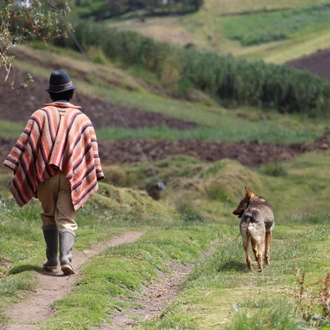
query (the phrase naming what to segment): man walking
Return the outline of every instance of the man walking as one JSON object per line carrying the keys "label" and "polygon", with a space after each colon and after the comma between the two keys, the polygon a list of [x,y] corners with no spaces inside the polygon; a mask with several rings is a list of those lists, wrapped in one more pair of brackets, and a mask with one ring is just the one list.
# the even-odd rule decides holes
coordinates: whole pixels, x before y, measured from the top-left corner
{"label": "man walking", "polygon": [[47,270],[57,269],[58,263],[58,246],[59,244],[61,269],[65,275],[77,273],[72,264],[72,256],[71,252],[76,237],[75,232],[78,228],[75,218],[76,210],[83,206],[98,189],[98,181],[104,178],[99,156],[97,139],[94,128],[89,118],[78,109],[82,107],[73,105],[70,101],[73,96],[75,88],[68,73],[64,70],[52,71],[49,81],[49,86],[46,90],[49,94],[52,101],[33,113],[29,119],[23,132],[3,164],[14,172],[14,177],[10,186],[10,190],[19,206],[23,206],[34,197],[39,199],[43,210],[41,214],[42,228],[46,245],[46,252],[47,260],[42,267]]}

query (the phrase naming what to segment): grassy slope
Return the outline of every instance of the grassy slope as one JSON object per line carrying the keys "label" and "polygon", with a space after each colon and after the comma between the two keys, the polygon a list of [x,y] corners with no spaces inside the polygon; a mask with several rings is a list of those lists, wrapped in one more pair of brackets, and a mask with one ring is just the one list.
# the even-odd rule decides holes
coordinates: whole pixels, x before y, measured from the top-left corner
{"label": "grassy slope", "polygon": [[[172,175],[172,181],[162,205],[165,209],[161,209],[155,204],[154,212],[129,208],[128,214],[123,214],[120,206],[114,212],[114,201],[105,196],[97,196],[79,216],[81,223],[76,249],[84,249],[97,240],[103,240],[127,228],[147,229],[149,234],[132,246],[107,250],[102,257],[102,265],[95,259],[83,269],[84,279],[71,295],[56,304],[57,314],[40,328],[49,329],[67,324],[78,329],[87,329],[106,320],[108,314],[124,307],[118,298],[122,296],[133,296],[131,289],[140,290],[143,284],[156,277],[155,268],[166,269],[166,261],[191,262],[200,257],[200,251],[211,248],[211,240],[214,253],[195,268],[178,300],[165,311],[161,319],[139,324],[136,329],[226,329],[237,312],[242,313],[243,323],[253,329],[256,322],[264,320],[263,314],[276,310],[285,305],[278,320],[283,325],[294,303],[307,311],[309,305],[320,306],[320,302],[310,292],[309,299],[299,300],[296,277],[292,274],[292,266],[306,273],[306,283],[312,283],[325,276],[328,270],[328,238],[330,234],[327,224],[328,200],[330,189],[327,184],[328,152],[302,156],[293,161],[278,165],[284,175],[277,177],[265,175],[266,170],[249,170],[235,163],[222,162],[212,165],[194,163],[188,159],[159,168],[159,176]],[[38,204],[33,203],[21,211],[11,203],[1,201],[1,244],[1,275],[6,277],[0,281],[0,293],[2,304],[0,308],[0,325],[6,322],[2,308],[20,299],[34,288],[33,272],[43,260],[44,251],[40,248],[43,244],[40,233],[38,215],[40,211]],[[146,91],[134,78],[122,73],[124,82],[135,86],[133,93],[121,88],[113,89],[111,99],[117,103],[125,103],[183,118],[189,116],[220,130],[229,125],[240,128],[246,136],[257,136],[261,126],[274,127],[293,127],[310,137],[323,131],[324,123],[316,121],[314,125],[297,118],[271,115],[257,127],[258,109],[242,109],[236,110],[247,115],[243,123],[231,112],[215,107],[169,100]],[[272,267],[266,267],[265,273],[245,272],[244,258],[237,226],[238,220],[230,213],[242,195],[245,184],[271,201],[277,214],[272,251]],[[251,51],[263,58],[282,57],[281,48],[284,44],[278,43],[274,52],[260,46]],[[177,221],[175,211],[164,217],[158,214],[174,204],[185,211],[186,222]],[[49,69],[17,61],[19,67],[29,67],[34,74],[48,75]],[[135,271],[127,280],[127,264],[122,262],[121,254],[138,258],[128,264]],[[9,178],[1,175],[1,199],[8,198],[7,182]],[[105,91],[77,81],[84,91],[104,95]],[[296,43],[294,50],[313,43],[306,36]],[[277,61],[281,62],[295,56],[293,49]],[[212,195],[207,195],[207,187],[215,179],[219,186],[212,187]],[[77,58],[66,63],[83,68]],[[1,134],[13,128],[3,124],[0,130]],[[115,68],[109,65],[106,69],[110,75]],[[226,4],[236,10],[234,0]],[[135,206],[135,198],[127,198]],[[24,227],[16,225],[17,221],[24,223]],[[91,268],[95,276],[89,277]],[[251,317],[243,319],[247,312]],[[8,135],[17,134],[16,129]],[[205,221],[197,224],[196,219]],[[116,268],[116,275],[110,272]],[[306,46],[310,51],[314,46]],[[312,306],[310,313],[315,313]]]}
{"label": "grassy slope", "polygon": [[[257,108],[245,107],[228,110],[217,105],[206,96],[202,96],[202,103],[196,102],[192,103],[175,99],[171,99],[159,93],[154,93],[147,88],[147,84],[137,77],[117,68],[110,63],[104,65],[88,63],[76,53],[70,53],[70,56],[62,54],[63,50],[52,48],[45,50],[30,49],[25,47],[19,47],[15,64],[19,68],[26,70],[33,75],[48,77],[49,71],[60,63],[66,63],[66,68],[70,71],[73,78],[79,86],[79,90],[92,96],[100,97],[111,103],[145,109],[147,111],[162,113],[174,117],[198,123],[200,128],[188,131],[177,131],[163,128],[156,130],[152,128],[133,132],[123,129],[105,128],[97,132],[101,139],[117,139],[131,137],[131,133],[137,138],[192,139],[209,141],[216,140],[230,141],[253,140],[275,143],[280,142],[292,143],[297,142],[312,141],[324,131],[325,127],[324,121],[316,119],[311,126],[311,119],[306,119],[295,116],[283,116],[273,111],[263,112]],[[0,127],[3,136],[18,136],[24,124],[1,122]],[[85,81],[86,76],[95,81],[91,84]],[[241,130],[243,125],[246,130]]]}
{"label": "grassy slope", "polygon": [[[142,23],[136,20],[121,22],[109,22],[109,26],[116,26],[122,29],[131,29],[159,40],[178,44],[183,46],[189,43],[193,43],[199,49],[209,51],[215,51],[219,54],[226,54],[230,53],[239,58],[245,58],[251,60],[258,60],[262,59],[269,62],[280,64],[303,55],[307,55],[316,51],[321,48],[328,47],[330,40],[329,26],[325,26],[320,30],[315,31],[311,30],[290,40],[274,42],[257,46],[243,47],[236,41],[228,40],[225,35],[225,21],[229,19],[231,15],[249,12],[269,11],[283,9],[290,9],[308,5],[324,4],[326,1],[303,0],[291,1],[269,1],[265,0],[259,1],[255,0],[243,1],[238,0],[234,1],[222,1],[220,5],[217,0],[205,0],[204,5],[198,13],[178,18],[151,18]],[[244,28],[244,15],[235,17],[241,17],[242,28]]]}

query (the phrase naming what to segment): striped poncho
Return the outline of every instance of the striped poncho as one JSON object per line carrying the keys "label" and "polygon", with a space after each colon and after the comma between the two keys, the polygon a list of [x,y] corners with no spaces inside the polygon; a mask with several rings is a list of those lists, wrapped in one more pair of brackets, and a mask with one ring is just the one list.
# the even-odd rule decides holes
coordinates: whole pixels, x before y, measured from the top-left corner
{"label": "striped poncho", "polygon": [[44,108],[35,111],[29,119],[23,132],[15,145],[5,160],[3,165],[14,171],[14,177],[10,186],[10,190],[19,206],[24,206],[32,197],[36,197],[37,185],[54,175],[59,171],[63,172],[70,181],[72,201],[75,210],[83,206],[87,201],[98,189],[98,181],[104,177],[99,157],[97,139],[92,123],[87,116],[80,111],[78,107],[71,104],[72,103],[57,103],[45,104]]}

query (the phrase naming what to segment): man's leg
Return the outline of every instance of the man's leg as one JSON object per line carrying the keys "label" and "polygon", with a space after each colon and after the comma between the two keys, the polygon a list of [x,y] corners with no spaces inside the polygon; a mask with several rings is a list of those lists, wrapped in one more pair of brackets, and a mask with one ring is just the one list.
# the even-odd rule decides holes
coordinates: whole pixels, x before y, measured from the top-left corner
{"label": "man's leg", "polygon": [[75,211],[72,203],[71,192],[71,188],[70,183],[63,173],[60,173],[60,179],[58,196],[56,205],[55,218],[59,230],[60,248],[60,257],[61,269],[65,275],[76,274],[76,270],[74,268],[72,264],[72,254],[71,252],[74,244],[75,236],[76,238],[75,231],[79,228],[75,220]]}
{"label": "man's leg", "polygon": [[46,255],[47,259],[45,263],[43,264],[43,268],[47,270],[52,270],[57,268],[58,262],[57,253],[58,255],[58,237],[59,235],[57,226],[55,220],[55,215],[56,205],[58,186],[58,175],[56,175],[38,185],[37,192],[38,198],[41,203],[43,210],[44,211],[40,214],[42,222],[42,228],[46,245]]}

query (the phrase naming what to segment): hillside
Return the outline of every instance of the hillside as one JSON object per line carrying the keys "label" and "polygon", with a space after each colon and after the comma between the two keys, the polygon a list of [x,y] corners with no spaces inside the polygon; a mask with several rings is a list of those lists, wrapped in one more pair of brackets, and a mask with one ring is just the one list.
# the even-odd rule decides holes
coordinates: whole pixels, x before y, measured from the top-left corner
{"label": "hillside", "polygon": [[[86,85],[94,85],[92,73],[81,67],[73,59],[59,58],[54,54],[52,60],[33,53],[19,50],[16,54],[17,58],[25,63],[15,69],[15,81],[23,81],[28,72],[29,61],[40,70],[43,70],[43,74],[33,73],[34,82],[29,88],[12,90],[7,83],[0,91],[2,102],[0,113],[0,120],[21,123],[22,127],[31,113],[49,100],[47,94],[44,90],[47,85],[46,70],[48,75],[53,68],[65,67],[74,73],[74,77],[87,84],[82,88],[78,88],[73,103],[83,106],[83,110],[91,119],[97,130],[108,127],[137,130],[145,128],[162,127],[180,131],[188,131],[197,127],[198,123],[178,118],[155,111],[146,111],[141,107],[136,107],[113,103],[93,92],[86,93]],[[190,141],[181,139],[174,141],[140,138],[137,145],[133,134],[130,139],[113,140],[100,140],[100,153],[104,164],[132,164],[144,161],[145,155],[151,161],[163,159],[169,156],[188,155],[207,162],[211,162],[226,158],[237,160],[245,166],[256,167],[270,162],[288,160],[297,155],[321,146],[325,148],[326,136],[320,137],[321,141],[315,141],[315,146],[302,142],[291,144],[284,143],[270,144],[264,144],[256,141],[225,142],[218,139],[210,142]],[[262,10],[267,13],[291,8],[290,4],[270,2],[265,8],[260,2],[252,2],[243,7],[237,3],[225,3],[222,9],[217,8],[216,12],[220,17],[255,14]],[[306,69],[330,81],[330,75],[327,64],[330,50],[325,49],[301,58],[289,61],[285,64],[301,69]],[[161,19],[164,25],[157,27],[158,22],[148,18],[147,22],[140,22],[141,27],[144,26],[156,33],[152,37],[158,40],[169,34],[168,25],[180,24],[184,27],[184,22],[175,18]],[[1,137],[0,155],[3,159],[17,139],[16,135],[9,138]],[[206,1],[203,10],[197,14],[205,20],[206,14],[211,15],[210,10],[215,7],[213,1]],[[120,29],[134,29],[135,19],[124,23],[112,23]],[[116,77],[107,77],[114,84],[123,85],[123,81],[115,82]],[[136,88],[128,84],[120,87],[129,90]],[[151,89],[156,88],[143,81],[144,87]],[[307,0],[298,4],[302,6],[312,3]],[[195,17],[189,17],[184,19],[194,21]],[[176,43],[173,39],[165,41]],[[60,60],[64,60],[65,64],[60,64]],[[193,102],[199,101],[198,96]],[[141,153],[141,147],[145,154]],[[301,40],[297,39],[299,45]]]}
{"label": "hillside", "polygon": [[[224,1],[219,5],[218,1],[212,0],[205,0],[201,9],[195,14],[165,18],[149,17],[143,20],[136,18],[120,20],[108,20],[109,27],[116,27],[121,30],[128,31],[135,31],[143,35],[151,37],[157,40],[188,47],[195,47],[200,50],[215,52],[222,55],[231,54],[237,58],[242,58],[250,60],[257,60],[261,59],[267,62],[282,64],[294,58],[298,58],[315,52],[329,46],[329,27],[321,22],[321,28],[311,21],[314,16],[310,7],[303,16],[287,18],[291,9],[307,8],[309,6],[326,6],[326,2],[317,0],[277,1],[272,0]],[[242,45],[239,41],[228,37],[232,29],[236,30],[247,38],[251,34],[260,34],[261,36],[274,33],[282,34],[287,28],[287,38],[254,44],[247,47]],[[322,12],[316,14],[317,21],[321,20]],[[249,26],[251,19],[259,23]],[[295,23],[290,29],[290,21]],[[270,25],[269,29],[265,28]]]}
{"label": "hillside", "polygon": [[[145,156],[151,161],[163,159],[169,156],[188,155],[207,162],[212,162],[226,158],[237,160],[245,166],[255,167],[276,161],[284,161],[310,150],[324,147],[327,142],[327,136],[320,137],[320,141],[315,141],[315,145],[308,145],[304,143],[286,144],[262,144],[257,141],[245,142],[227,142],[219,141],[207,142],[180,140],[176,141],[169,141],[149,139],[139,139],[138,146],[133,135],[132,138],[123,140],[99,140],[101,160],[105,165],[124,164],[134,164],[145,161]],[[145,111],[140,108],[135,108],[107,102],[104,98],[82,92],[78,88],[73,103],[83,106],[83,110],[91,119],[97,130],[106,127],[116,127],[136,129],[164,126],[178,130],[188,130],[198,126],[196,123],[172,117],[156,112]],[[24,125],[32,111],[36,110],[44,103],[49,102],[48,95],[44,90],[48,83],[46,78],[33,74],[34,83],[26,89],[11,89],[9,84],[5,84],[0,91],[2,102],[0,109],[0,120],[20,122]],[[329,48],[287,63],[287,64],[301,69],[305,69],[326,79],[330,80],[330,71],[327,64],[330,52]],[[16,137],[8,138],[0,137],[1,141],[0,148],[0,157],[4,159],[16,141]],[[15,68],[15,82],[22,82],[27,74],[24,70]],[[82,80],[86,80],[86,73],[78,70],[75,74]],[[40,67],[46,66],[44,62],[39,61]],[[140,147],[146,154],[142,155]]]}
{"label": "hillside", "polygon": [[[143,139],[138,142],[150,161],[163,159],[169,156],[189,155],[206,162],[212,162],[226,158],[237,160],[246,166],[253,167],[277,161],[285,161],[315,147],[313,146],[307,146],[303,143],[297,144],[262,144],[257,141],[226,142],[218,141],[210,142],[188,141],[184,140],[178,141],[170,141]],[[135,109],[130,107],[110,104],[99,98],[80,93],[78,88],[73,104],[83,105],[83,111],[91,118],[96,130],[106,126],[113,127],[126,127],[124,123],[118,114],[118,109],[129,128],[140,128],[164,125],[179,130],[187,130],[193,128],[196,124],[161,114],[148,112],[141,109]],[[44,90],[47,85],[47,80],[34,75],[34,82],[30,88],[13,90],[7,85],[0,90],[0,96],[2,100],[2,105],[0,109],[0,120],[25,123],[31,112],[37,109],[44,103],[48,102],[48,95]],[[104,165],[123,164],[132,164],[144,161],[144,156],[133,138],[124,140],[99,141],[101,158]],[[16,137],[8,138],[0,138],[0,157],[4,159],[16,141]],[[20,82],[27,73],[16,69],[16,80]],[[320,148],[320,143],[316,143],[315,148]]]}

